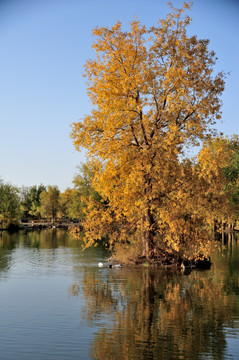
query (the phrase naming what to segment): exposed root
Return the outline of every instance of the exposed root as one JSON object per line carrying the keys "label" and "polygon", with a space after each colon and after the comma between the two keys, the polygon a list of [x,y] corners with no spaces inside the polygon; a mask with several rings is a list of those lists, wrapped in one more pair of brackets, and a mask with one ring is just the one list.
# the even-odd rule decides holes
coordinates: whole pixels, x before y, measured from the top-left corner
{"label": "exposed root", "polygon": [[199,259],[186,259],[181,257],[177,252],[173,251],[170,252],[166,250],[155,247],[151,252],[151,253],[149,257],[144,256],[140,256],[136,259],[135,263],[139,265],[140,264],[148,263],[150,265],[173,266],[184,269],[191,269],[195,268],[202,269],[208,269],[210,268],[212,263],[211,264],[210,258],[208,259],[204,257],[202,257]]}

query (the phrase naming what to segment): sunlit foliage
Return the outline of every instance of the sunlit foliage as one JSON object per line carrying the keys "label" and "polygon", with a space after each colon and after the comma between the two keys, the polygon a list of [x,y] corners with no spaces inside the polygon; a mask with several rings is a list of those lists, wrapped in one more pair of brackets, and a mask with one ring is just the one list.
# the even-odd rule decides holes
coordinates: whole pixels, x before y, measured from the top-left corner
{"label": "sunlit foliage", "polygon": [[103,199],[100,204],[90,197],[88,204],[88,215],[84,224],[86,246],[94,244],[95,240],[108,237],[111,247],[120,242],[125,246],[139,244],[139,253],[149,259],[167,252],[177,253],[181,256],[194,257],[201,253],[208,254],[210,243],[206,232],[205,215],[202,201],[198,202],[201,195],[200,176],[192,161],[186,158],[186,148],[195,146],[214,135],[213,126],[216,120],[220,118],[220,96],[224,88],[224,74],[213,72],[216,59],[214,52],[209,50],[209,41],[192,36],[187,35],[187,28],[191,20],[185,13],[185,9],[190,9],[190,5],[185,4],[183,9],[174,9],[171,5],[171,11],[166,18],[159,20],[158,26],[147,28],[136,19],[131,23],[129,31],[124,31],[119,21],[111,28],[101,27],[94,29],[95,43],[92,45],[97,57],[86,62],[85,73],[88,80],[88,94],[93,106],[91,113],[72,125],[72,136],[76,149],[86,148],[94,170],[93,186]]}

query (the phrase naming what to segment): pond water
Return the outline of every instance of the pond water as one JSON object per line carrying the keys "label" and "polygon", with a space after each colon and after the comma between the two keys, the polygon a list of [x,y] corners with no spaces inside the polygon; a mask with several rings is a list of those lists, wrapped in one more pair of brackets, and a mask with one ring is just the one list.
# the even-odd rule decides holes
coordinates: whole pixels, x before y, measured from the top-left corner
{"label": "pond water", "polygon": [[81,242],[73,239],[63,230],[43,230],[39,231],[23,231],[11,235],[6,232],[0,233],[0,358],[4,360],[103,359],[138,359],[239,359],[239,242],[236,236],[225,239],[225,247],[212,257],[213,265],[209,271],[192,271],[189,275],[163,270],[136,267],[116,269],[98,268],[98,261],[106,261],[108,255],[106,251],[99,247],[81,252]]}

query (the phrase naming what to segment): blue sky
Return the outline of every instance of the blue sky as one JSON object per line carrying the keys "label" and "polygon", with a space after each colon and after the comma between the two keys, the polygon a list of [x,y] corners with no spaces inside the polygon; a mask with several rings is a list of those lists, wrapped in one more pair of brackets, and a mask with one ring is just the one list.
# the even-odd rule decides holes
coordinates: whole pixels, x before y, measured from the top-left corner
{"label": "blue sky", "polygon": [[[84,161],[84,154],[75,151],[70,136],[70,124],[78,120],[91,109],[86,93],[85,80],[82,76],[83,66],[86,60],[94,56],[91,47],[93,39],[92,29],[97,26],[112,26],[118,19],[126,25],[136,17],[147,26],[156,25],[159,18],[164,16],[168,13],[167,0],[124,0],[118,1],[102,0],[0,0],[0,45],[1,49],[0,64],[0,176],[3,181],[17,186],[48,185],[58,185],[61,191],[72,186],[73,175],[77,173],[77,165]],[[190,15],[193,19],[189,32],[201,38],[210,38],[210,48],[215,51],[218,58],[216,71],[230,72],[226,82],[226,89],[223,96],[223,123],[218,123],[218,129],[228,135],[239,132],[238,110],[239,96],[238,86],[239,74],[239,0],[195,0]],[[171,2],[177,7],[181,7],[182,1],[176,0]]]}

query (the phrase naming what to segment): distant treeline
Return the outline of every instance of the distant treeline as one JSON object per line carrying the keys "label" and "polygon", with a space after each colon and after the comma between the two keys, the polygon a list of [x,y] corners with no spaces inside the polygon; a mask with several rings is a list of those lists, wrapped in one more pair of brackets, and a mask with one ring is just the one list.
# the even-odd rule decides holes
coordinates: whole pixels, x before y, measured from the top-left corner
{"label": "distant treeline", "polygon": [[57,185],[50,185],[46,186],[42,184],[29,187],[25,187],[19,188],[3,181],[0,178],[0,229],[8,229],[12,227],[18,226],[21,220],[24,221],[41,220],[46,218],[54,223],[56,218],[63,218],[69,221],[77,220],[78,221],[82,220],[84,216],[85,201],[91,196],[96,200],[100,201],[100,197],[96,191],[94,191],[91,185],[91,171],[87,165],[82,165],[79,169],[79,174],[76,175],[73,180],[73,188],[68,188],[63,192],[60,191]]}

